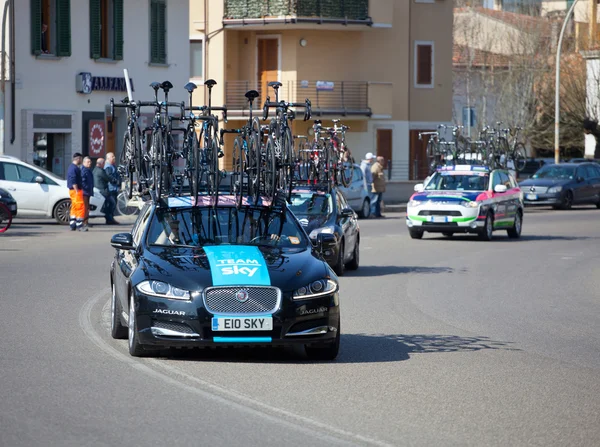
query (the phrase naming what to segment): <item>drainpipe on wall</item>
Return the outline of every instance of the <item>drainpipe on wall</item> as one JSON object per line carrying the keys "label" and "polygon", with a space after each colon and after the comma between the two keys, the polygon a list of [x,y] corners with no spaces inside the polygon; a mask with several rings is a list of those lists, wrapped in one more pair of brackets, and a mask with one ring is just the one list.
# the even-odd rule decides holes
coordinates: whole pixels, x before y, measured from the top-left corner
{"label": "drainpipe on wall", "polygon": [[1,59],[0,92],[0,155],[5,153],[4,146],[5,146],[4,131],[5,102],[6,64],[6,55],[5,50],[6,44],[5,40],[6,32],[6,21],[9,4],[9,0],[5,0],[2,22],[2,34],[1,38],[2,40],[1,54],[2,60]]}
{"label": "drainpipe on wall", "polygon": [[16,85],[15,74],[15,21],[14,0],[10,0],[10,56],[10,69],[11,91],[11,146],[14,142],[16,137],[16,124],[15,120],[16,112],[16,106],[15,89]]}

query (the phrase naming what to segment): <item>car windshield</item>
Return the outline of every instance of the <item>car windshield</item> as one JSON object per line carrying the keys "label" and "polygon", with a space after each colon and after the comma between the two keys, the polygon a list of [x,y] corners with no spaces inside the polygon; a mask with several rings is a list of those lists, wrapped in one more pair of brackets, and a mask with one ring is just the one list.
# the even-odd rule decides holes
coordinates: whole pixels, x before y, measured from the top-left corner
{"label": "car windshield", "polygon": [[571,166],[550,165],[543,167],[536,172],[532,177],[534,179],[538,178],[559,179],[573,179],[575,174],[575,167]]}
{"label": "car windshield", "polygon": [[147,238],[148,245],[184,247],[195,247],[207,245],[266,245],[294,249],[305,249],[308,244],[305,234],[291,213],[274,210],[269,208],[244,207],[238,208],[226,206],[213,208],[209,207],[197,207],[156,209],[151,222]]}
{"label": "car windshield", "polygon": [[332,202],[330,194],[320,194],[310,192],[306,193],[293,193],[291,196],[291,203],[288,208],[297,216],[307,217],[314,216],[328,216],[332,211]]}
{"label": "car windshield", "polygon": [[471,173],[459,174],[452,172],[436,172],[428,182],[424,190],[451,190],[480,191],[484,191],[488,189],[489,175],[486,173]]}

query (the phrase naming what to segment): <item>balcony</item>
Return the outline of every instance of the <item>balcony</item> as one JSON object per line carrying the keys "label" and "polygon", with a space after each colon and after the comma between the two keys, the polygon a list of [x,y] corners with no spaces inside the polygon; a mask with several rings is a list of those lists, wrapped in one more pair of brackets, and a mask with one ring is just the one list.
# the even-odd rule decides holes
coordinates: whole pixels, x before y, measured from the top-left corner
{"label": "balcony", "polygon": [[[370,83],[363,81],[284,81],[280,91],[280,100],[285,100],[289,102],[303,102],[307,98],[311,100],[313,116],[317,117],[328,116],[357,116],[370,117],[372,113],[369,97]],[[226,81],[226,104],[228,108],[228,113],[232,116],[248,116],[248,105],[244,95],[248,90],[255,89],[261,93],[260,101],[254,103],[254,109],[262,111],[262,104],[267,94],[274,100],[274,91],[263,86],[258,87],[255,81]]]}
{"label": "balcony", "polygon": [[369,26],[373,23],[369,14],[369,0],[225,0],[223,23],[224,27],[252,25],[287,24],[332,24],[355,25],[365,25]]}

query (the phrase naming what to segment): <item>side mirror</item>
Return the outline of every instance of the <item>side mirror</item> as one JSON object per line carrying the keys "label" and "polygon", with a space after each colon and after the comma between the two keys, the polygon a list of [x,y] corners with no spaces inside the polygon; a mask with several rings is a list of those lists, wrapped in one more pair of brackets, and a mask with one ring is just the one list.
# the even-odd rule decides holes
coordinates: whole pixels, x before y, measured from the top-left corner
{"label": "side mirror", "polygon": [[133,250],[133,239],[131,233],[119,233],[112,236],[111,241],[111,246],[117,249],[126,250]]}
{"label": "side mirror", "polygon": [[502,184],[499,184],[494,187],[494,192],[499,193],[504,193],[507,191],[507,187],[506,186]]}
{"label": "side mirror", "polygon": [[345,208],[341,211],[340,216],[343,218],[349,218],[353,216],[354,214],[353,210],[350,208]]}
{"label": "side mirror", "polygon": [[35,178],[35,182],[39,184],[43,184],[44,182],[44,178],[41,176],[36,176]]}
{"label": "side mirror", "polygon": [[414,186],[414,191],[419,193],[424,191],[424,185],[423,183],[419,183]]}
{"label": "side mirror", "polygon": [[315,245],[320,254],[323,254],[325,247],[336,244],[335,243],[335,236],[334,234],[326,233],[319,233],[317,236]]}

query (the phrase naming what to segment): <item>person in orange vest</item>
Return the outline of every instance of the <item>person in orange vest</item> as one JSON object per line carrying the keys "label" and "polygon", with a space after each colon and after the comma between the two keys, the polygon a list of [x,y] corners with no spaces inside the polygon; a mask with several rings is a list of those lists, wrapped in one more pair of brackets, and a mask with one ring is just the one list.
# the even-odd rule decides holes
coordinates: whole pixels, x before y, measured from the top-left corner
{"label": "person in orange vest", "polygon": [[71,199],[70,218],[70,227],[72,231],[82,230],[85,216],[85,206],[83,196],[83,188],[82,175],[80,166],[82,162],[82,154],[77,152],[73,156],[73,161],[67,171],[67,186],[69,189],[69,194]]}

